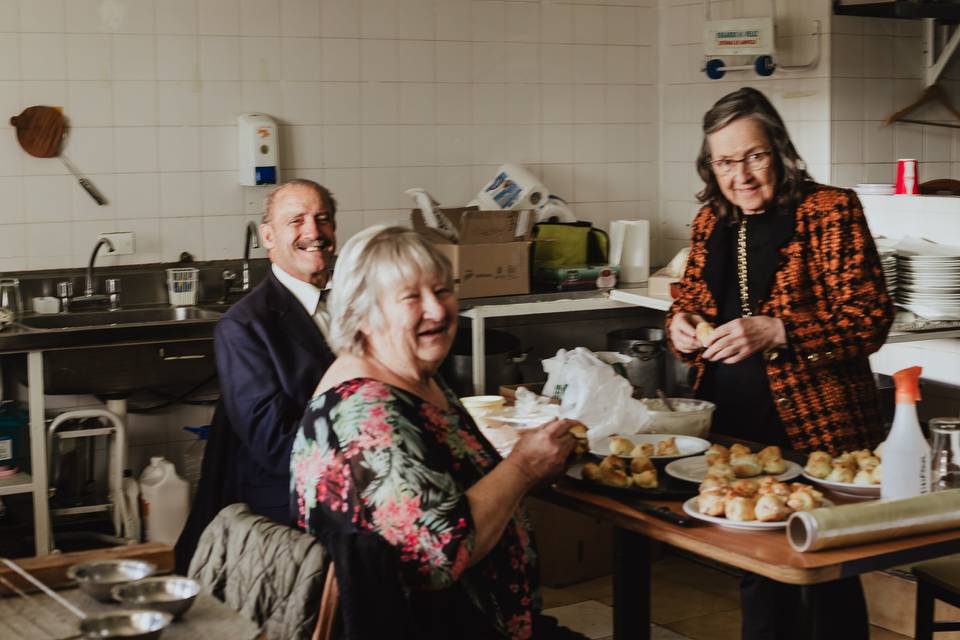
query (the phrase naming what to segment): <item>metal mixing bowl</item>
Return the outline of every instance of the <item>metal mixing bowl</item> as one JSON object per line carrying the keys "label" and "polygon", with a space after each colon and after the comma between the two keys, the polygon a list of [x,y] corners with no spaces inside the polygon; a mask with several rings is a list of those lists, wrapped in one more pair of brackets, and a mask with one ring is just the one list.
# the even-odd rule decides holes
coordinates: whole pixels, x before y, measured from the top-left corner
{"label": "metal mixing bowl", "polygon": [[88,562],[70,566],[67,572],[67,577],[77,582],[81,589],[91,596],[102,601],[112,601],[111,590],[114,586],[142,579],[154,575],[157,566],[148,562],[137,560],[124,559],[122,560],[105,560]]}
{"label": "metal mixing bowl", "polygon": [[198,582],[189,578],[178,576],[166,576],[149,578],[113,587],[111,591],[113,598],[127,606],[163,611],[169,613],[178,618],[191,607],[201,588]]}
{"label": "metal mixing bowl", "polygon": [[159,638],[163,629],[171,623],[173,616],[165,612],[146,610],[125,610],[93,615],[88,617],[80,622],[80,630],[84,637],[90,639],[105,639],[146,640]]}

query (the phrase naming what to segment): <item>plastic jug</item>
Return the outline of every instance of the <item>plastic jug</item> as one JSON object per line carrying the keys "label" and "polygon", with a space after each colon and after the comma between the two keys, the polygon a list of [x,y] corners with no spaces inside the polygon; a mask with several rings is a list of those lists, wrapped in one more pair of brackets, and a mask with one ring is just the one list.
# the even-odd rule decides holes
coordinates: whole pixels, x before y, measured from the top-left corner
{"label": "plastic jug", "polygon": [[189,483],[178,476],[174,465],[161,456],[151,457],[150,464],[144,470],[140,478],[141,501],[144,527],[147,541],[174,545],[178,538],[188,516],[190,493]]}
{"label": "plastic jug", "polygon": [[138,542],[142,541],[142,534],[140,514],[140,491],[139,484],[135,478],[133,478],[131,470],[125,468],[124,472],[122,486],[123,514],[123,531],[125,537]]}

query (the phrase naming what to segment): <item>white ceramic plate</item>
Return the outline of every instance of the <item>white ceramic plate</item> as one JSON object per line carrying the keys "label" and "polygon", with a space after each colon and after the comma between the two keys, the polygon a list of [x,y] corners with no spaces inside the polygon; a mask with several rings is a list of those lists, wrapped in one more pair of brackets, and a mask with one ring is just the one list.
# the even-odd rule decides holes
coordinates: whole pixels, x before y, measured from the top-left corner
{"label": "white ceramic plate", "polygon": [[498,421],[511,426],[518,430],[531,429],[537,428],[556,418],[549,416],[516,416],[496,415],[487,417],[488,420]]}
{"label": "white ceramic plate", "polygon": [[[696,519],[727,528],[741,530],[761,530],[782,529],[786,528],[787,520],[770,522],[754,521],[740,521],[730,520],[724,517],[711,516],[702,514],[698,511],[698,497],[693,497],[684,502],[683,509],[686,514]],[[824,499],[823,506],[834,506],[831,501]]]}
{"label": "white ceramic plate", "polygon": [[[708,467],[706,456],[698,456],[679,459],[668,464],[665,468],[666,473],[676,478],[690,482],[700,483],[706,475]],[[778,480],[783,481],[790,480],[801,475],[802,468],[799,464],[785,459],[786,471],[776,476]],[[756,478],[763,477],[763,474]]]}
{"label": "white ceramic plate", "polygon": [[[696,437],[670,434],[633,434],[635,435],[620,436],[629,440],[635,445],[643,443],[649,443],[655,446],[659,442],[671,437],[675,438],[676,445],[679,451],[677,455],[655,455],[650,457],[654,459],[673,459],[696,455],[704,452],[711,446],[709,441]],[[604,457],[610,455],[610,442],[613,437],[605,437],[591,443],[590,452],[597,456]],[[625,458],[630,456],[620,456]]]}
{"label": "white ceramic plate", "polygon": [[873,485],[864,485],[860,484],[836,482],[820,479],[813,476],[804,471],[802,475],[806,480],[820,485],[835,493],[851,497],[864,498],[879,498],[881,488],[879,484]]}

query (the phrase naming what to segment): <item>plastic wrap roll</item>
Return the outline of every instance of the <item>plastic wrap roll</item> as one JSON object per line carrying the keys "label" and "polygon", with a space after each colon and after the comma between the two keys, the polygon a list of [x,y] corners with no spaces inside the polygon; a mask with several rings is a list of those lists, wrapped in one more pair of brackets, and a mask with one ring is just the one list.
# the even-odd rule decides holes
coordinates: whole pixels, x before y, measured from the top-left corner
{"label": "plastic wrap roll", "polygon": [[827,548],[857,544],[960,527],[960,488],[899,500],[867,502],[793,513],[787,522],[787,537],[792,547],[799,552],[813,551]]}

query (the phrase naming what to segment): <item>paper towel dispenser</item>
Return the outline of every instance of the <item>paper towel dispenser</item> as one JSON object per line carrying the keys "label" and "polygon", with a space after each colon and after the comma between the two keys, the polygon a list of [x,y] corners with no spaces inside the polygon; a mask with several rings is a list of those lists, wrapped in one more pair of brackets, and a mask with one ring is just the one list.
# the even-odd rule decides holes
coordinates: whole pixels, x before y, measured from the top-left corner
{"label": "paper towel dispenser", "polygon": [[279,152],[278,130],[275,121],[269,116],[262,114],[245,114],[238,116],[238,151],[239,183],[246,186],[275,185],[279,180],[279,170],[278,166]]}

